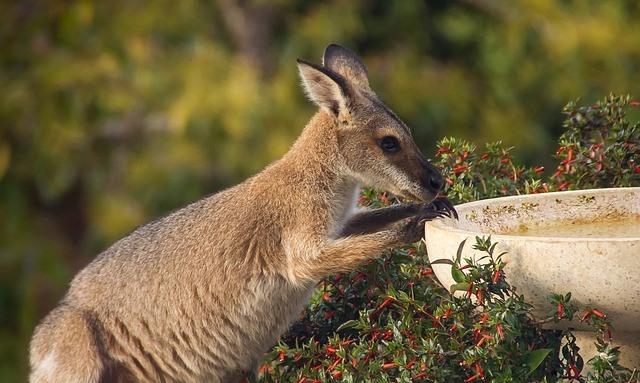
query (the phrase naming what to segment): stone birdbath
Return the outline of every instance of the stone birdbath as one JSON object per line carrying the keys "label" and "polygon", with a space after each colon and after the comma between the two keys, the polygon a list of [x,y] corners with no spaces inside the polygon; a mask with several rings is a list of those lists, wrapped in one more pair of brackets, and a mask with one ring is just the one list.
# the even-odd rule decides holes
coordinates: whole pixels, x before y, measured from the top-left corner
{"label": "stone birdbath", "polygon": [[[445,218],[427,222],[424,229],[428,255],[431,262],[441,259],[454,260],[460,243],[468,238],[461,259],[481,257],[472,247],[476,236],[490,236],[498,252],[508,252],[504,257],[507,281],[534,306],[533,316],[541,319],[547,317],[550,306],[546,298],[552,293],[565,294],[571,291],[573,303],[581,308],[589,306],[606,313],[614,324],[613,345],[621,347],[621,366],[640,368],[640,187],[558,192],[499,198],[477,201],[456,206],[460,220]],[[570,322],[564,321],[550,326],[564,325],[572,327],[585,361],[595,355],[594,334],[586,332],[589,328],[575,319]],[[435,275],[446,288],[455,283],[451,275],[451,265],[440,263],[432,265]]]}

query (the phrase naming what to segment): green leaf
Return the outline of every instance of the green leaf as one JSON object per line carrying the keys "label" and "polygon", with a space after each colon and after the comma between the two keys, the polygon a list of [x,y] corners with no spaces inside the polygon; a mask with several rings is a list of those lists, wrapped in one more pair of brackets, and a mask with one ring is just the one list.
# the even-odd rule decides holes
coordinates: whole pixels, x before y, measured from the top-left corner
{"label": "green leaf", "polygon": [[452,260],[448,259],[438,259],[430,262],[431,265],[438,264],[442,264],[453,265],[455,264]]}
{"label": "green leaf", "polygon": [[336,332],[344,329],[353,328],[358,326],[359,322],[358,320],[348,320],[340,325],[336,330]]}
{"label": "green leaf", "polygon": [[460,282],[462,283],[458,283],[451,285],[450,290],[451,294],[452,293],[456,291],[468,291],[468,290],[470,287],[470,283],[468,282]]}
{"label": "green leaf", "polygon": [[451,267],[451,275],[455,282],[460,283],[465,281],[465,275],[456,264]]}
{"label": "green leaf", "polygon": [[544,360],[553,349],[539,349],[531,352],[527,357],[526,364],[529,368],[530,373],[534,371]]}
{"label": "green leaf", "polygon": [[[456,262],[459,265],[461,261],[462,257],[462,252],[467,239],[465,239],[460,243],[457,251]],[[459,280],[458,282],[460,282]]]}

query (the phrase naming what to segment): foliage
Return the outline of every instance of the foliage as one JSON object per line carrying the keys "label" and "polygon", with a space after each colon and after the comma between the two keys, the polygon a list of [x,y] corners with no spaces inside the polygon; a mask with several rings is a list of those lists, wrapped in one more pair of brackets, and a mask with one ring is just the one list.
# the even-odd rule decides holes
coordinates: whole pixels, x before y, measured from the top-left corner
{"label": "foliage", "polygon": [[512,156],[512,147],[504,148],[501,142],[486,144],[484,154],[478,155],[476,146],[467,141],[454,138],[445,138],[438,143],[438,150],[436,154],[439,158],[443,173],[447,175],[445,188],[444,192],[452,202],[457,203],[503,196],[541,192],[547,190],[541,180],[541,174],[545,167],[531,167],[515,165]]}
{"label": "foliage", "polygon": [[632,125],[626,117],[628,106],[639,107],[640,102],[631,100],[630,96],[624,97],[612,95],[592,106],[579,106],[573,101],[565,107],[563,112],[567,117],[563,125],[565,131],[559,139],[560,146],[555,156],[561,161],[554,176],[558,191],[568,188],[582,189],[617,186],[640,186],[640,121]]}
{"label": "foliage", "polygon": [[546,180],[543,166],[533,166],[515,165],[512,153],[513,147],[505,148],[501,142],[486,144],[484,152],[478,155],[476,145],[467,141],[454,138],[445,138],[438,143],[437,155],[446,178],[445,193],[452,202],[456,203],[502,196],[564,190],[609,187],[640,186],[640,121],[633,124],[626,118],[630,108],[640,109],[640,101],[631,100],[630,96],[624,97],[612,95],[590,106],[579,106],[577,102],[570,102],[563,109],[566,118],[562,125],[565,130],[559,138],[559,147],[553,157],[559,161],[556,172]]}
{"label": "foliage", "polygon": [[[392,251],[352,272],[331,277],[321,281],[308,309],[283,340],[266,358],[260,381],[271,382],[321,382],[333,380],[347,382],[386,382],[390,381],[471,382],[478,380],[497,382],[638,382],[638,370],[632,371],[618,364],[620,351],[611,345],[611,321],[595,307],[578,308],[571,303],[571,292],[549,296],[550,313],[546,321],[535,322],[530,315],[531,307],[517,289],[508,283],[503,269],[502,254],[495,254],[495,244],[489,238],[476,238],[475,249],[485,253],[486,262],[460,259],[461,250],[452,268],[453,286],[440,287],[434,278],[422,244]],[[565,189],[569,181],[572,186],[640,186],[640,174],[633,169],[640,130],[624,119],[625,110],[639,105],[631,99],[611,96],[591,107],[582,107],[573,102],[566,107],[568,118],[563,125],[567,131],[559,139],[561,146],[574,139],[574,149],[592,146],[591,137],[598,137],[599,149],[606,153],[625,150],[623,158],[602,158],[603,169],[618,163],[617,173],[625,176],[613,177],[606,171],[592,174],[594,156],[568,158],[557,155],[562,168],[568,164],[572,167],[570,172],[557,172],[544,182],[544,168],[515,165],[511,148],[504,148],[500,143],[488,144],[483,154],[477,155],[475,146],[463,140],[447,138],[438,143],[437,162],[446,178],[445,193],[456,203],[492,197]],[[596,347],[600,354],[587,361],[591,370],[583,374],[584,362],[571,331],[543,330],[542,322],[578,319],[596,328]],[[360,203],[372,207],[381,207],[398,202],[395,197],[365,188]],[[592,176],[593,184],[585,183]]]}
{"label": "foliage", "polygon": [[[551,382],[568,381],[599,382],[636,382],[639,375],[617,364],[620,351],[611,346],[611,322],[597,309],[587,308],[580,320],[590,322],[597,330],[596,340],[601,354],[589,361],[593,371],[581,376],[584,363],[570,331],[545,331],[529,315],[531,307],[506,280],[500,254],[494,254],[495,245],[490,238],[476,238],[475,249],[485,253],[489,261],[476,264],[469,260],[455,262],[453,270],[457,284],[450,287],[460,295],[450,295],[435,284],[422,247],[396,250],[352,273],[338,275],[322,282],[310,307],[279,346],[275,347],[266,358],[268,362],[261,370],[261,382],[322,382],[332,380],[347,382],[429,381],[436,382],[488,380],[494,382]],[[549,320],[571,320],[578,309],[570,303],[570,294],[550,297],[553,308]]]}
{"label": "foliage", "polygon": [[[482,265],[466,263],[458,281],[457,289],[463,289],[461,296],[450,296],[434,286],[429,268],[418,261],[425,259],[424,252],[416,253],[399,250],[379,261],[375,261],[360,271],[333,279],[328,287],[320,290],[330,302],[313,308],[310,320],[338,324],[345,318],[340,308],[354,304],[348,297],[358,295],[364,286],[365,291],[358,315],[340,325],[332,336],[322,340],[312,335],[321,333],[315,328],[303,338],[289,339],[289,345],[280,345],[272,353],[277,361],[269,366],[269,373],[263,381],[326,381],[332,378],[347,382],[430,381],[438,382],[457,381],[472,381],[483,378],[493,381],[538,381],[545,375],[560,376],[562,372],[559,362],[545,357],[551,350],[539,346],[551,344],[544,332],[532,324],[527,314],[530,307],[505,280],[500,255],[493,254],[493,246],[489,239],[479,240],[474,247],[487,253],[491,261]],[[360,285],[350,282],[354,279],[364,282]],[[402,262],[400,267],[392,267],[395,262]]]}

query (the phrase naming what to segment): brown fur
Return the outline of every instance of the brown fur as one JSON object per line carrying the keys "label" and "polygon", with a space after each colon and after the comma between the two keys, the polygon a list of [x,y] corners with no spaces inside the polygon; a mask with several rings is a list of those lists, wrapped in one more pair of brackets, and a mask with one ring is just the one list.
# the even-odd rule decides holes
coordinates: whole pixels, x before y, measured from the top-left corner
{"label": "brown fur", "polygon": [[[370,90],[364,67],[355,54],[333,44],[325,52],[324,67],[299,60],[300,74],[310,99],[321,107],[285,156],[245,182],[194,203],[135,230],[107,249],[75,277],[65,298],[36,328],[31,344],[31,382],[238,382],[242,372],[254,371],[263,353],[271,347],[304,307],[318,279],[336,272],[348,270],[392,247],[420,240],[423,220],[446,213],[447,209],[430,203],[442,185],[442,177],[419,153],[406,126]],[[422,202],[369,211],[355,211],[356,194],[362,184],[379,187]],[[380,148],[383,139],[390,136],[398,140],[400,151],[389,153]],[[408,225],[394,225],[398,220],[416,216]]]}

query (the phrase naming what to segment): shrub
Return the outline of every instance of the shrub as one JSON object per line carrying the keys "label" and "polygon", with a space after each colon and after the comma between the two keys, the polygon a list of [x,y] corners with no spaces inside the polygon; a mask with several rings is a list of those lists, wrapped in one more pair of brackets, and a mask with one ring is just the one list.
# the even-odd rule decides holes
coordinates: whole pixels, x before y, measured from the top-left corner
{"label": "shrub", "polygon": [[[571,332],[545,330],[530,315],[531,307],[517,289],[506,281],[500,254],[494,254],[495,244],[488,238],[476,238],[475,248],[485,253],[489,261],[481,265],[458,259],[453,268],[456,290],[462,290],[462,296],[453,296],[434,279],[422,244],[395,249],[351,272],[332,276],[320,282],[308,308],[276,347],[267,356],[259,378],[265,382],[385,382],[392,381],[471,382],[481,380],[496,382],[638,382],[638,373],[618,365],[619,350],[610,346],[611,322],[595,308],[576,308],[571,303],[571,294],[549,296],[550,320],[576,320],[577,315],[597,329],[595,342],[601,354],[589,361],[591,373],[582,374],[584,363]],[[626,118],[627,109],[638,105],[637,101],[611,95],[593,106],[584,107],[572,102],[565,107],[566,121],[555,157],[559,162],[557,170],[546,181],[544,168],[515,165],[511,156],[512,148],[504,148],[500,143],[488,144],[481,155],[474,144],[447,137],[439,142],[436,161],[446,178],[445,193],[454,204],[500,196],[593,187],[640,186],[639,148],[640,134],[639,124],[631,125]],[[360,202],[364,206],[379,207],[398,202],[395,197],[372,190],[364,190]]]}
{"label": "shrub", "polygon": [[640,122],[631,125],[626,116],[628,107],[640,107],[640,102],[630,100],[630,98],[611,95],[595,105],[586,107],[571,101],[562,111],[567,117],[563,124],[565,131],[559,139],[559,147],[555,156],[560,162],[552,178],[557,190],[568,188],[582,189],[608,187],[640,186]]}

